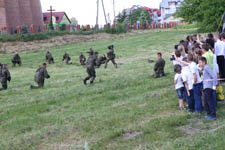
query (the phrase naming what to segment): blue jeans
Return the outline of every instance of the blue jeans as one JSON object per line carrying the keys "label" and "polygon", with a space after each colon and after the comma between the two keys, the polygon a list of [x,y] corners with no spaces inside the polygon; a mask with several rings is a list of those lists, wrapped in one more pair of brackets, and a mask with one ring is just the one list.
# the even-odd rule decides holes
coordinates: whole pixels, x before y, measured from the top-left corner
{"label": "blue jeans", "polygon": [[214,91],[215,90],[211,89],[208,88],[204,90],[204,94],[205,108],[206,111],[208,116],[212,117],[216,117],[216,109],[215,102],[213,97],[213,93]]}
{"label": "blue jeans", "polygon": [[195,110],[195,106],[194,97],[194,91],[193,90],[189,90],[190,96],[188,96],[188,110],[192,112],[196,111]]}
{"label": "blue jeans", "polygon": [[180,87],[182,88],[176,89],[176,90],[179,100],[184,99],[184,87]]}
{"label": "blue jeans", "polygon": [[202,113],[203,109],[202,102],[202,98],[201,87],[201,83],[197,83],[199,84],[195,84],[193,87],[194,97],[194,104],[195,112]]}

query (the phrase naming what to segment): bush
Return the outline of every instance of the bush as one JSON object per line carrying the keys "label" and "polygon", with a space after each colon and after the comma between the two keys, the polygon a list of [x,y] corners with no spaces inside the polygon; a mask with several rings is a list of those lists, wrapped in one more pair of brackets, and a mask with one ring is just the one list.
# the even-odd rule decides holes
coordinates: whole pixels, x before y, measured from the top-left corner
{"label": "bush", "polygon": [[126,33],[127,31],[127,30],[126,26],[121,24],[117,24],[113,29],[111,26],[107,26],[106,30],[105,31],[106,33],[115,34]]}

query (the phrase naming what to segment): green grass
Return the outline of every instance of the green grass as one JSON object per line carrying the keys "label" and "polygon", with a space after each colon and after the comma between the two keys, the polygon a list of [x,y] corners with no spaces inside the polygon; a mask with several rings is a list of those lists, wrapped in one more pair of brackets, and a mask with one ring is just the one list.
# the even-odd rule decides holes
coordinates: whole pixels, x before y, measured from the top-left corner
{"label": "green grass", "polygon": [[[186,37],[186,35],[194,33],[194,30],[176,30],[165,32],[147,32],[143,34],[130,34],[126,37],[121,37],[111,41],[106,40],[61,46],[51,50],[56,62],[54,65],[48,65],[48,69],[51,79],[47,80],[44,89],[30,90],[29,85],[34,83],[34,74],[36,69],[44,60],[45,51],[39,52],[25,52],[21,54],[23,65],[21,68],[10,68],[12,76],[12,80],[7,91],[0,92],[0,150],[83,150],[86,142],[91,150],[149,150],[153,149],[162,150],[172,150],[176,149],[181,150],[223,150],[225,141],[223,137],[225,133],[225,111],[223,102],[219,104],[217,121],[212,122],[204,120],[204,116],[197,116],[183,112],[177,111],[178,103],[178,99],[173,86],[173,66],[169,60],[170,54],[173,50],[174,45]],[[115,49],[119,65],[119,69],[115,69],[111,63],[106,71],[103,68],[97,69],[97,77],[94,85],[83,86],[82,80],[86,77],[86,71],[84,67],[79,66],[78,59],[79,53],[87,51],[91,46],[101,54],[106,53],[108,44],[115,44]],[[153,64],[148,63],[148,58],[155,59],[157,51],[161,51],[167,63],[166,68],[166,72],[167,76],[159,79],[154,79],[150,77],[153,72]],[[72,56],[74,64],[70,65],[62,64],[61,59],[65,50]],[[10,64],[11,54],[0,54],[0,62],[6,63]],[[128,139],[123,137],[128,133],[136,133],[140,134],[134,138]]]}

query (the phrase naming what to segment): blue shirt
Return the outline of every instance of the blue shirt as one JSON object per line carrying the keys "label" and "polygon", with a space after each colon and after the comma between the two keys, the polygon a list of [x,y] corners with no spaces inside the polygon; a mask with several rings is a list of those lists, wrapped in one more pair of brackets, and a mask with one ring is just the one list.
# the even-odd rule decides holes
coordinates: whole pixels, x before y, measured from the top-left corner
{"label": "blue shirt", "polygon": [[208,88],[213,89],[216,87],[216,81],[206,81],[209,80],[216,79],[216,74],[212,71],[211,67],[207,64],[206,64],[203,71],[203,88],[206,89]]}

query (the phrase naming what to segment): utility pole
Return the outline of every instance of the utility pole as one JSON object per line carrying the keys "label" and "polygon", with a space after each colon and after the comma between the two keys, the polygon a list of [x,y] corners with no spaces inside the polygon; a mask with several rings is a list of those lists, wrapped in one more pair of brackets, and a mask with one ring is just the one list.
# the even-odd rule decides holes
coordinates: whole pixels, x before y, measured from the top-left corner
{"label": "utility pole", "polygon": [[102,5],[104,14],[106,25],[108,24],[107,21],[107,17],[106,16],[104,4],[103,0],[100,1],[102,1]]}
{"label": "utility pole", "polygon": [[53,11],[54,11],[56,10],[52,9],[52,6],[50,6],[50,10],[46,10],[49,11],[50,11],[50,16],[51,14],[50,19],[50,26],[51,30],[54,30],[52,17],[53,17]]}
{"label": "utility pole", "polygon": [[113,23],[115,24],[116,23],[116,19],[115,8],[115,0],[113,0],[113,7],[114,15],[114,19]]}
{"label": "utility pole", "polygon": [[96,23],[96,28],[98,31],[98,24],[99,12],[99,0],[97,0],[97,10]]}

